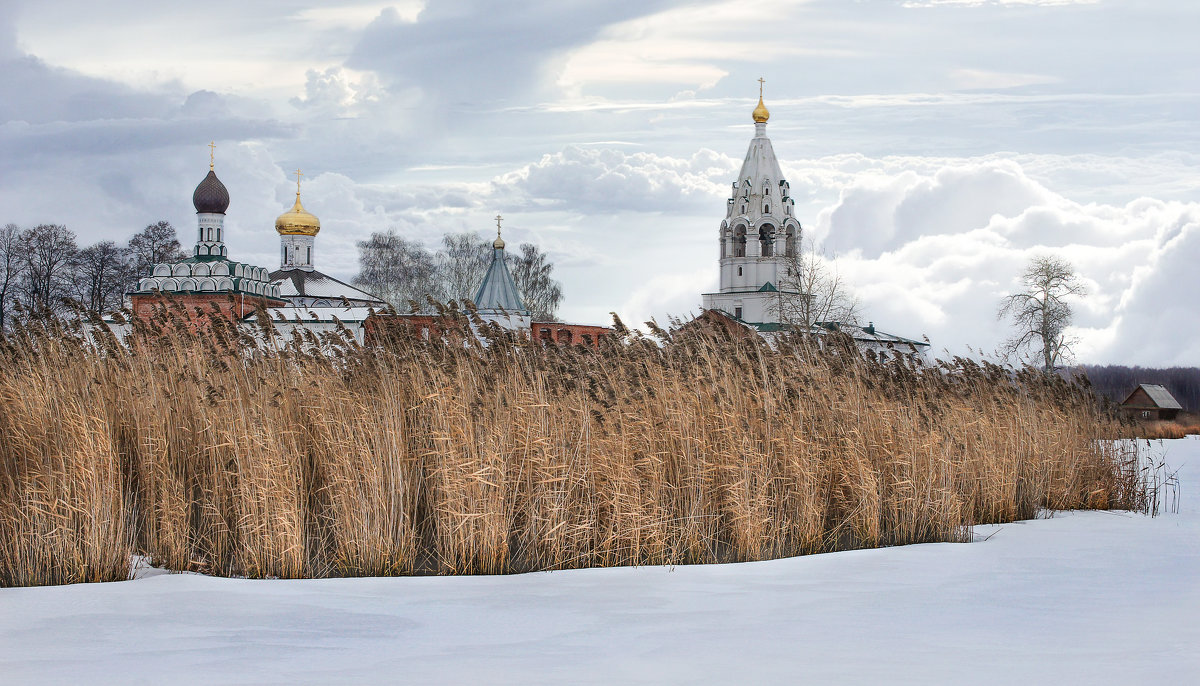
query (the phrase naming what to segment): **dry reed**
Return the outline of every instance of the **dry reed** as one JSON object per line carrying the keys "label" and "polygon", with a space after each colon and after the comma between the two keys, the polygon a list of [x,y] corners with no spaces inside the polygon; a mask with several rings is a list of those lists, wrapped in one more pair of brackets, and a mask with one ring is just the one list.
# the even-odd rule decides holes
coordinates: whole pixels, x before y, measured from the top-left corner
{"label": "dry reed", "polygon": [[644,337],[621,328],[598,349],[544,347],[487,330],[484,344],[452,326],[444,340],[425,340],[398,329],[382,345],[364,350],[346,337],[297,337],[286,345],[261,344],[271,333],[247,334],[215,316],[199,327],[187,323],[205,315],[171,306],[149,323],[137,322],[127,346],[102,329],[35,321],[6,334],[0,354],[0,586],[126,579],[130,554],[141,553],[169,569],[258,577],[501,573],[594,566],[703,563],[752,560],[861,547],[966,539],[967,525],[1033,517],[1043,508],[1145,508],[1137,457],[1113,451],[1101,438],[1114,432],[1113,421],[1083,383],[960,360],[919,369],[908,358],[866,359],[844,340],[818,348],[798,339],[772,345],[694,326]]}

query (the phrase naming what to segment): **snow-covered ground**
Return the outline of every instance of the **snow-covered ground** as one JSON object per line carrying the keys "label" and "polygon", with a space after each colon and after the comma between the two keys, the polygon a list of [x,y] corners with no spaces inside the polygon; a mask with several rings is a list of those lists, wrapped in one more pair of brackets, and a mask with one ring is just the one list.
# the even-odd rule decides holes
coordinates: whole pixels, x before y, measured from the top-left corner
{"label": "snow-covered ground", "polygon": [[0,684],[156,683],[235,684],[360,683],[495,684],[655,683],[1084,684],[1200,683],[1200,488],[1200,439],[1166,442],[1169,463],[1182,467],[1183,510],[1154,519],[1125,513],[1066,513],[1042,520],[976,529],[974,544],[936,544],[822,555],[763,563],[675,568],[605,569],[492,577],[255,581],[153,573],[125,583],[0,590]]}

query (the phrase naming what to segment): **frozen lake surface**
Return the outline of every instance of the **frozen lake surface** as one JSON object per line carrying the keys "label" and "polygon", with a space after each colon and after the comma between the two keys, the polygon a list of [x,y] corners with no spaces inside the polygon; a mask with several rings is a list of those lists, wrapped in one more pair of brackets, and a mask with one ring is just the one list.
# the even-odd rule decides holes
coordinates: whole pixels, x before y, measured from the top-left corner
{"label": "frozen lake surface", "polygon": [[598,569],[498,577],[387,578],[281,581],[232,580],[185,574],[148,574],[132,582],[0,590],[0,684],[153,683],[205,684],[454,683],[646,683],[1081,684],[1200,683],[1200,459],[1200,439],[1164,442],[1168,463],[1181,468],[1182,511],[1154,518],[1115,512],[1060,513],[1049,519],[976,528],[974,544],[935,544],[820,555],[760,563],[687,567]]}

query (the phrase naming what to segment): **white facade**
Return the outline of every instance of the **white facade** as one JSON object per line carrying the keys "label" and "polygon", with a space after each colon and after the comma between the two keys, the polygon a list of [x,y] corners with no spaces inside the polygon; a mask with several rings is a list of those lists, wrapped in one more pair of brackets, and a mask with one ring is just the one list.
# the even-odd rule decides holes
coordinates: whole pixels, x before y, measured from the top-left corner
{"label": "white facade", "polygon": [[720,310],[750,324],[775,323],[780,322],[778,302],[782,283],[787,281],[788,258],[800,249],[801,227],[794,215],[794,202],[790,196],[790,186],[783,176],[766,131],[765,116],[763,121],[755,121],[755,133],[727,204],[727,216],[720,224],[719,241],[720,284],[718,293],[703,294],[703,308]]}
{"label": "white facade", "polygon": [[194,257],[227,257],[227,249],[223,240],[223,232],[224,214],[202,212],[197,214],[198,222],[198,234],[194,252]]}
{"label": "white facade", "polygon": [[313,256],[315,240],[315,236],[301,235],[281,235],[281,270],[300,269],[311,272],[314,268]]}

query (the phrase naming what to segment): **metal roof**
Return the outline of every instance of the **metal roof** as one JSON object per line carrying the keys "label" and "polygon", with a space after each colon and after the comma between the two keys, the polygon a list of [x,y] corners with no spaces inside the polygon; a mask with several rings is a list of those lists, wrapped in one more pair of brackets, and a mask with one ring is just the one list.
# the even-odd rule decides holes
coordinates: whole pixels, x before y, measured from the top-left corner
{"label": "metal roof", "polygon": [[269,277],[272,282],[280,286],[280,295],[285,298],[294,297],[306,297],[339,300],[343,298],[349,301],[360,301],[377,304],[382,307],[385,303],[380,299],[353,286],[315,270],[291,269],[272,272]]}
{"label": "metal roof", "polygon": [[493,310],[514,313],[527,313],[514,280],[507,266],[503,247],[493,249],[493,257],[487,272],[474,300],[476,307],[480,310],[489,311]]}
{"label": "metal roof", "polygon": [[[1142,390],[1148,395],[1155,406],[1161,409],[1169,409],[1182,410],[1183,408],[1179,403],[1165,387],[1161,385],[1151,384],[1140,384],[1138,388]],[[1131,393],[1129,398],[1123,404],[1128,403],[1133,394]]]}

